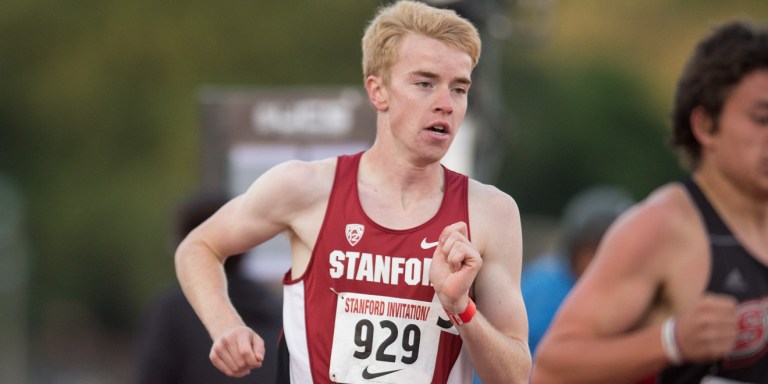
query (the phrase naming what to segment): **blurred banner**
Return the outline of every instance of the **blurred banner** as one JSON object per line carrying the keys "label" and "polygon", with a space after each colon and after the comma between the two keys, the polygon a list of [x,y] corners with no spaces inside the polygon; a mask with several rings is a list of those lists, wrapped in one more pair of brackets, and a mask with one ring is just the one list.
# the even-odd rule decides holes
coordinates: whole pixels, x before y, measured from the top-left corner
{"label": "blurred banner", "polygon": [[[264,89],[235,89],[207,88],[201,91],[200,97],[203,117],[202,154],[202,183],[206,190],[221,191],[233,196],[243,193],[257,177],[273,166],[290,159],[315,160],[364,150],[372,144],[375,134],[375,113],[363,91],[355,87],[291,87]],[[290,267],[290,260],[287,236],[281,235],[251,251],[247,262],[249,274],[257,280],[278,284],[283,275]]]}

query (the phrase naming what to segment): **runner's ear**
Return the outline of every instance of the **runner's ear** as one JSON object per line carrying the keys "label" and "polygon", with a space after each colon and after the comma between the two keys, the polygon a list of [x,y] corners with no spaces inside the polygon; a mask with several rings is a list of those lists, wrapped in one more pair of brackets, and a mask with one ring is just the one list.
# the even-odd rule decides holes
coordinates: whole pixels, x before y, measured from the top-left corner
{"label": "runner's ear", "polygon": [[385,85],[380,77],[371,75],[365,81],[365,86],[369,100],[374,108],[379,111],[388,111],[388,93]]}
{"label": "runner's ear", "polygon": [[703,107],[699,106],[692,111],[690,117],[690,124],[692,133],[703,148],[708,145],[712,136],[716,130],[715,122],[710,113],[706,111]]}

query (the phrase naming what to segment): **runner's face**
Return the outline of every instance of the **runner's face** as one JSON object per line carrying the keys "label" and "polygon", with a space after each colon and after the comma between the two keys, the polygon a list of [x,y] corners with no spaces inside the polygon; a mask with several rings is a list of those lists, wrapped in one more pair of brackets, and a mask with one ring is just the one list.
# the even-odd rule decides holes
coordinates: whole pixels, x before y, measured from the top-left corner
{"label": "runner's face", "polygon": [[719,123],[719,128],[713,136],[712,148],[709,152],[713,157],[720,172],[741,187],[764,198],[768,199],[768,68],[754,72],[746,76],[731,90],[724,104]]}
{"label": "runner's face", "polygon": [[470,79],[472,68],[470,56],[465,52],[451,47],[439,41],[419,35],[410,34],[402,41],[398,60],[390,70],[390,80],[387,86],[389,126],[396,142],[411,152],[426,158],[430,161],[439,161],[446,153],[465,115],[467,106],[467,93],[471,83]]}

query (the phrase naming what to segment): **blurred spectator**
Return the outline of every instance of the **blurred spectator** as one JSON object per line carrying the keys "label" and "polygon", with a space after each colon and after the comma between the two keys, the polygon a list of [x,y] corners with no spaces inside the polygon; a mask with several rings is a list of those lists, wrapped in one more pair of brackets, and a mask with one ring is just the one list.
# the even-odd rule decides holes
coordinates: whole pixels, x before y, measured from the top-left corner
{"label": "blurred spectator", "polygon": [[[225,265],[229,294],[235,307],[247,325],[258,331],[260,336],[264,338],[267,356],[258,374],[237,379],[229,377],[215,368],[208,359],[212,341],[208,333],[179,288],[175,286],[159,295],[152,303],[146,314],[140,331],[137,352],[137,384],[172,384],[265,383],[276,382],[277,346],[282,324],[280,300],[266,287],[246,277],[240,270],[244,255],[229,257]],[[182,203],[176,217],[175,247],[188,233],[218,210],[228,200],[223,196],[199,194]]]}
{"label": "blurred spectator", "polygon": [[524,266],[521,282],[521,287],[527,310],[529,323],[529,346],[533,355],[539,341],[547,329],[560,304],[589,264],[604,233],[612,222],[625,210],[635,202],[625,190],[611,186],[596,186],[585,190],[573,197],[567,204],[561,217],[559,246],[555,252],[537,257]]}
{"label": "blurred spectator", "polygon": [[[524,266],[521,281],[521,288],[527,311],[529,326],[529,344],[531,355],[535,353],[536,345],[544,334],[561,303],[591,260],[602,236],[609,226],[620,214],[634,203],[628,192],[620,188],[612,186],[595,186],[581,192],[570,199],[563,212],[560,221],[560,240],[557,248],[554,252],[536,257]],[[481,380],[475,375],[474,384],[482,384]]]}

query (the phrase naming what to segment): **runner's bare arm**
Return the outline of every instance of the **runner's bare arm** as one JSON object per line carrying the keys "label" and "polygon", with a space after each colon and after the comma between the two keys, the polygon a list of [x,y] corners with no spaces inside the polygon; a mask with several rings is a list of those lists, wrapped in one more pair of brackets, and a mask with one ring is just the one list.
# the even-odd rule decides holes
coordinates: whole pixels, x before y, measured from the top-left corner
{"label": "runner's bare arm", "polygon": [[[449,264],[453,263],[453,269],[461,272],[466,269],[463,275],[455,273],[456,281],[452,284],[436,285],[436,290],[443,306],[452,313],[461,313],[467,306],[466,292],[472,287],[478,311],[471,321],[457,327],[459,331],[480,378],[486,383],[528,383],[531,366],[531,358],[527,343],[527,318],[520,288],[520,278],[522,259],[522,237],[518,207],[512,198],[493,187],[470,181],[470,224],[472,243],[466,240],[466,226],[461,223],[449,226],[441,237],[441,247],[447,252],[456,253],[447,257]],[[446,244],[443,238],[454,238]],[[462,266],[457,262],[464,257]]]}
{"label": "runner's bare arm", "polygon": [[[214,365],[228,375],[238,377],[245,375],[253,368],[258,368],[263,357],[263,341],[251,330],[247,328],[233,307],[227,295],[223,263],[229,256],[243,253],[286,230],[292,231],[299,216],[314,205],[318,196],[304,191],[311,190],[307,185],[321,179],[319,169],[327,168],[321,163],[306,163],[294,161],[276,166],[257,179],[246,193],[233,199],[210,218],[189,234],[179,246],[175,258],[177,275],[185,294],[214,341],[211,356]],[[303,232],[312,232],[305,227],[301,227]]]}
{"label": "runner's bare arm", "polygon": [[632,383],[656,372],[667,364],[661,345],[661,319],[672,309],[659,307],[672,305],[666,283],[672,267],[668,262],[690,252],[686,236],[687,230],[675,204],[657,197],[646,201],[624,214],[605,235],[595,258],[563,304],[544,338],[537,349],[533,377],[534,383],[590,383],[599,382]]}

